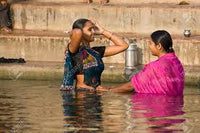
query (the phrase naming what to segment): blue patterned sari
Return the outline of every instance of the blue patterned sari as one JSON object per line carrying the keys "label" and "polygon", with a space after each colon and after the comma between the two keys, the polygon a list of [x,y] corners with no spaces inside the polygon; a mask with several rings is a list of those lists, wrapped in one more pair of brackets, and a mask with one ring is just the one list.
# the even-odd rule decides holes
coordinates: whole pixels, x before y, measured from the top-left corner
{"label": "blue patterned sari", "polygon": [[[64,66],[64,74],[63,81],[61,86],[61,90],[71,90],[75,88],[74,84],[74,80],[77,73],[78,72],[82,69],[84,77],[84,82],[85,84],[94,88],[95,88],[101,84],[101,75],[104,69],[104,65],[102,59],[102,55],[98,53],[95,49],[99,48],[97,47],[90,48],[85,46],[81,46],[78,53],[76,53],[79,58],[80,56],[81,62],[81,63],[74,65],[74,61],[72,57],[72,55],[68,49],[66,52],[66,54]],[[101,47],[104,48],[105,51],[105,47]]]}

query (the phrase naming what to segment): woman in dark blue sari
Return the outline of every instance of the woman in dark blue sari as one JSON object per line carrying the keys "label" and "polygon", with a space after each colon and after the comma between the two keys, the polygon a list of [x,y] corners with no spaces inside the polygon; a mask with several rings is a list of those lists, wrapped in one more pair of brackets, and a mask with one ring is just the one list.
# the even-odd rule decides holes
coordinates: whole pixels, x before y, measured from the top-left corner
{"label": "woman in dark blue sari", "polygon": [[[103,57],[111,56],[119,53],[122,52],[128,48],[128,44],[125,41],[115,34],[101,27],[97,22],[93,20],[83,19],[79,19],[74,22],[74,23],[72,27],[71,36],[71,41],[67,47],[66,51],[65,66],[63,82],[61,88],[61,90],[70,90],[74,88],[96,89],[101,89],[101,75],[104,69],[104,64],[102,60]],[[94,36],[95,34],[102,35],[113,42],[115,44],[111,46],[108,46],[90,47],[90,42],[94,42]],[[76,79],[76,83],[74,86],[74,79]]]}
{"label": "woman in dark blue sari", "polygon": [[1,31],[10,32],[11,32],[12,24],[10,17],[10,6],[7,1],[8,0],[0,0],[0,27]]}

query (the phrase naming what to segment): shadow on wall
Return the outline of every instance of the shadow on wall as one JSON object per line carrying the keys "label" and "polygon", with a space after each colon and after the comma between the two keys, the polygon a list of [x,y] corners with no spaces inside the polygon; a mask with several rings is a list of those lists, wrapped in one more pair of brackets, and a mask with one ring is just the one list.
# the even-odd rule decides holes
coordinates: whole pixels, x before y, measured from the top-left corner
{"label": "shadow on wall", "polygon": [[143,56],[142,49],[141,48],[137,48],[137,57],[138,65],[141,65],[143,62]]}

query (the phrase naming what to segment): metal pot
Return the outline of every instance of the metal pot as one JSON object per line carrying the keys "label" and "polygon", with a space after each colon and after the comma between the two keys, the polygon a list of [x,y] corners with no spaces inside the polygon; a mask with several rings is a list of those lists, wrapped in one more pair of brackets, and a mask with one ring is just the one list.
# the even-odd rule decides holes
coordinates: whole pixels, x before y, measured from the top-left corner
{"label": "metal pot", "polygon": [[127,69],[131,69],[136,68],[134,67],[138,64],[137,53],[137,45],[134,43],[132,43],[128,46],[130,47],[126,50],[125,55],[125,60],[126,58],[125,62],[125,66]]}
{"label": "metal pot", "polygon": [[184,36],[186,37],[190,37],[191,35],[191,31],[189,29],[185,29],[184,32]]}

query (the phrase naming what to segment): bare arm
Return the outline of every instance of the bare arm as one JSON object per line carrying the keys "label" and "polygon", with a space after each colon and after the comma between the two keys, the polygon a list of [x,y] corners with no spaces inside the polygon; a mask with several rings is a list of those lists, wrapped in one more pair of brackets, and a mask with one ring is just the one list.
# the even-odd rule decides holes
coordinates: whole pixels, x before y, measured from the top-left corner
{"label": "bare arm", "polygon": [[129,82],[124,84],[120,86],[110,89],[109,91],[116,92],[129,92],[134,90],[133,86],[131,82],[132,81]]}
{"label": "bare arm", "polygon": [[83,34],[81,30],[79,29],[73,29],[71,32],[71,42],[69,46],[69,49],[71,53],[76,53],[78,50],[79,49],[82,38],[82,34]]}
{"label": "bare arm", "polygon": [[100,26],[100,24],[94,20],[90,20],[94,23],[96,30],[96,34],[98,34],[102,35],[111,40],[114,44],[113,46],[107,46],[105,50],[104,57],[109,56],[111,56],[119,53],[127,49],[128,48],[128,44],[120,37],[118,35],[114,34],[113,33],[108,31],[109,30],[106,30]]}
{"label": "bare arm", "polygon": [[107,46],[105,50],[104,57],[111,56],[119,53],[124,51],[128,48],[128,44],[120,37],[117,35],[110,32],[106,30],[104,30],[102,34],[103,35],[107,38],[111,40],[111,41],[115,44],[111,46]]}

